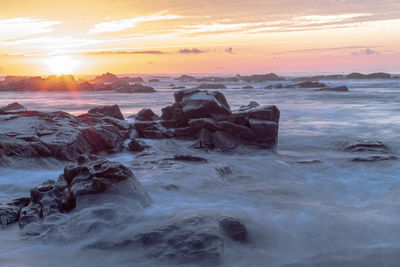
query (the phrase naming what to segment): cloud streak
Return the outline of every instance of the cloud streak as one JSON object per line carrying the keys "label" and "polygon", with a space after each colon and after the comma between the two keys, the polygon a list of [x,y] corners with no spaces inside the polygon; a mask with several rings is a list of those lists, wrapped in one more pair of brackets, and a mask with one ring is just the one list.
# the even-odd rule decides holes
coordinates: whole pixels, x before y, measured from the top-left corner
{"label": "cloud streak", "polygon": [[60,21],[50,20],[41,20],[33,18],[25,17],[17,17],[19,18],[4,19],[0,21],[0,41],[5,40],[24,37],[25,36],[40,34],[47,33],[53,31],[52,26],[62,23]]}
{"label": "cloud streak", "polygon": [[178,51],[181,54],[200,54],[208,52],[206,50],[202,50],[195,48],[190,49],[184,48],[186,49],[182,49]]}

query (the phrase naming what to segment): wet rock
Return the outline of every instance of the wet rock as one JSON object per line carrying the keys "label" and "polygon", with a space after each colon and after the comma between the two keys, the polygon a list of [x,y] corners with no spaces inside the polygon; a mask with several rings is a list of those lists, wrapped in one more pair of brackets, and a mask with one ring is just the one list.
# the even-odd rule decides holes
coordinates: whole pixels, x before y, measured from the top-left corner
{"label": "wet rock", "polygon": [[328,87],[317,89],[314,90],[317,91],[329,91],[344,92],[348,92],[349,90],[350,89],[346,86],[340,86],[338,87]]}
{"label": "wet rock", "polygon": [[307,82],[303,82],[296,85],[297,87],[304,88],[325,88],[327,87],[326,84],[318,82],[317,82],[305,81]]}
{"label": "wet rock", "polygon": [[270,74],[260,75],[241,76],[240,75],[237,77],[241,78],[239,79],[245,82],[257,82],[276,81],[284,81],[285,79],[273,73],[268,73]]}
{"label": "wet rock", "polygon": [[219,221],[220,228],[221,228],[225,235],[229,237],[234,241],[243,243],[248,241],[248,233],[246,227],[241,222],[234,218],[230,217],[222,217]]}
{"label": "wet rock", "polygon": [[131,151],[136,152],[140,152],[144,150],[145,150],[146,146],[144,143],[145,142],[137,141],[136,139],[132,138],[128,145],[128,149]]}
{"label": "wet rock", "polygon": [[149,79],[149,81],[147,82],[154,83],[160,82],[160,80],[158,79]]}
{"label": "wet rock", "polygon": [[184,86],[173,86],[175,87],[171,87],[171,89],[176,90],[181,90],[187,88]]}
{"label": "wet rock", "polygon": [[168,191],[175,191],[179,190],[179,187],[177,185],[173,184],[169,184],[167,185],[163,185],[162,188]]}
{"label": "wet rock", "polygon": [[137,119],[135,120],[148,121],[152,121],[157,119],[158,118],[154,112],[150,109],[143,109],[139,111],[135,118]]}
{"label": "wet rock", "polygon": [[193,147],[205,149],[219,149],[223,151],[228,151],[233,149],[239,145],[253,145],[265,148],[272,148],[277,144],[278,130],[278,126],[280,114],[278,109],[274,106],[259,106],[259,104],[253,101],[250,104],[232,112],[223,94],[215,91],[211,92],[207,91],[193,90],[182,90],[174,93],[175,102],[173,105],[163,108],[161,118],[158,118],[153,112],[147,111],[149,116],[137,116],[135,123],[135,127],[140,137],[145,138],[182,138],[192,140],[199,140]]}
{"label": "wet rock", "polygon": [[370,155],[372,156],[355,157],[351,159],[351,161],[356,162],[374,162],[378,161],[393,160],[397,160],[398,158],[397,156],[391,155]]}
{"label": "wet rock", "polygon": [[14,223],[18,220],[20,213],[21,209],[29,204],[30,199],[28,198],[20,198],[12,199],[4,198],[0,198],[0,224],[3,226]]}
{"label": "wet rock", "polygon": [[243,86],[242,89],[254,89],[254,87],[252,86]]}
{"label": "wet rock", "polygon": [[189,155],[176,155],[172,158],[167,158],[167,160],[180,161],[194,162],[198,162],[207,163],[208,161],[207,159],[199,157],[197,157]]}
{"label": "wet rock", "polygon": [[117,119],[124,120],[124,118],[120,109],[118,105],[109,105],[111,106],[107,106],[97,107],[93,108],[88,111],[89,114],[95,114],[97,113],[115,118]]}
{"label": "wet rock", "polygon": [[347,79],[389,79],[391,78],[391,74],[387,73],[380,72],[378,73],[365,74],[357,73],[352,73],[346,76]]}
{"label": "wet rock", "polygon": [[92,155],[91,156],[81,155],[76,164],[65,167],[64,173],[60,175],[57,181],[49,180],[32,189],[29,204],[21,210],[18,220],[20,227],[23,228],[32,223],[39,224],[45,219],[51,215],[58,213],[65,213],[70,211],[76,207],[80,200],[86,196],[100,194],[121,182],[126,180],[130,183],[124,186],[129,187],[131,195],[135,197],[139,203],[144,206],[149,203],[149,198],[138,181],[130,170],[120,163],[116,162],[111,162],[100,157]]}
{"label": "wet rock", "polygon": [[93,113],[84,114],[77,117],[64,112],[47,112],[29,111],[7,112],[0,114],[0,165],[11,165],[15,163],[22,162],[26,159],[31,158],[37,159],[50,157],[62,160],[74,161],[82,154],[89,153],[98,153],[102,152],[113,153],[121,151],[123,146],[124,140],[129,137],[130,128],[127,122],[115,118],[101,113],[101,112],[109,114],[113,116],[122,116],[117,106],[99,108]]}

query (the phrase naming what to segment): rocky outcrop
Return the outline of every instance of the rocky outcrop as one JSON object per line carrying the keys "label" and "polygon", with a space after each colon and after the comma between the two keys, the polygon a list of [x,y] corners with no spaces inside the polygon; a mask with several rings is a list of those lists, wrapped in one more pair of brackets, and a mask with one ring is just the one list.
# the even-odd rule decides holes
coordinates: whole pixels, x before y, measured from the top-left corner
{"label": "rocky outcrop", "polygon": [[227,151],[233,149],[239,145],[252,145],[265,148],[273,148],[277,143],[280,111],[274,106],[268,106],[260,107],[257,103],[253,102],[248,106],[244,106],[239,109],[232,112],[223,94],[217,91],[185,90],[174,92],[175,104],[162,109],[162,115],[160,118],[150,110],[146,109],[141,111],[136,117],[135,124],[135,128],[139,136],[143,138],[157,139],[168,138],[180,138],[194,140],[198,140],[195,146],[196,148],[213,149],[219,149],[223,151]]}
{"label": "rocky outcrop", "polygon": [[287,80],[273,73],[268,73],[270,74],[260,75],[256,75],[244,76],[238,75],[237,77],[241,80],[245,82],[258,82],[277,81],[283,81]]}
{"label": "rocky outcrop", "polygon": [[358,162],[371,162],[387,160],[395,160],[399,158],[394,155],[392,151],[383,143],[379,141],[362,141],[358,142],[348,143],[342,146],[341,149],[342,151],[351,153],[353,154],[350,158],[351,161]]}
{"label": "rocky outcrop", "polygon": [[128,145],[128,149],[133,152],[140,152],[146,149],[147,146],[146,145],[144,142],[136,140],[137,139],[132,138]]}
{"label": "rocky outcrop", "polygon": [[378,73],[365,74],[357,73],[352,73],[346,76],[347,79],[389,79],[391,78],[391,74],[387,73],[380,72]]}
{"label": "rocky outcrop", "polygon": [[149,79],[150,80],[147,82],[153,83],[157,83],[161,81],[158,79]]}
{"label": "rocky outcrop", "polygon": [[15,102],[10,104],[9,104],[6,106],[0,108],[0,114],[3,113],[13,111],[21,111],[26,110],[26,108],[17,102]]}
{"label": "rocky outcrop", "polygon": [[67,213],[72,210],[87,196],[100,194],[108,190],[124,180],[128,183],[123,186],[129,189],[132,196],[143,206],[148,205],[150,200],[138,181],[130,170],[120,163],[115,162],[111,162],[97,156],[91,156],[81,155],[76,164],[65,167],[64,173],[59,176],[57,181],[53,180],[49,180],[32,189],[29,203],[22,208],[19,213],[18,222],[20,227],[24,228],[31,224],[40,225],[43,220],[52,215],[58,213]]}
{"label": "rocky outcrop", "polygon": [[117,105],[91,109],[86,115],[74,116],[64,112],[48,112],[28,111],[21,109],[14,111],[9,111],[0,113],[0,165],[8,165],[29,159],[50,158],[71,161],[76,160],[81,154],[106,152],[107,153],[115,153],[121,151],[125,140],[129,137],[129,124],[124,119]]}
{"label": "rocky outcrop", "polygon": [[20,215],[21,209],[29,204],[30,200],[29,198],[22,198],[10,199],[0,198],[0,225],[5,226],[14,223],[18,221]]}
{"label": "rocky outcrop", "polygon": [[152,93],[157,91],[152,87],[142,85],[138,83],[137,83],[133,85],[128,85],[121,87],[120,86],[117,90],[117,92],[124,93]]}
{"label": "rocky outcrop", "polygon": [[313,82],[308,81],[304,82],[294,85],[297,87],[302,88],[325,88],[327,87],[326,84],[317,82]]}

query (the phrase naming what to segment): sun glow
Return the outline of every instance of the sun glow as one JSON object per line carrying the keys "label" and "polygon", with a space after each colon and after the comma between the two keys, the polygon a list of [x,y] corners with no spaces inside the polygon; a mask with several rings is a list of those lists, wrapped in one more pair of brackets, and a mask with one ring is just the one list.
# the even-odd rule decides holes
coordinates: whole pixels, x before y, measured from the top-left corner
{"label": "sun glow", "polygon": [[43,60],[43,64],[47,66],[52,75],[53,74],[59,75],[64,74],[72,74],[80,64],[81,62],[78,60],[70,56],[66,55],[61,55],[59,56],[55,56],[47,58]]}

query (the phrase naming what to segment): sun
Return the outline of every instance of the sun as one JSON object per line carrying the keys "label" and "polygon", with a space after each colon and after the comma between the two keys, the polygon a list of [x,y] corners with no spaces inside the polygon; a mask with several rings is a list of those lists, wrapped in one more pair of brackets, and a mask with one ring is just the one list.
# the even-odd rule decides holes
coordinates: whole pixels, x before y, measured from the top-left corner
{"label": "sun", "polygon": [[58,56],[54,56],[47,58],[43,60],[43,64],[47,66],[47,67],[51,73],[52,74],[60,75],[65,74],[70,74],[79,66],[81,62],[79,60],[68,55],[60,55]]}

